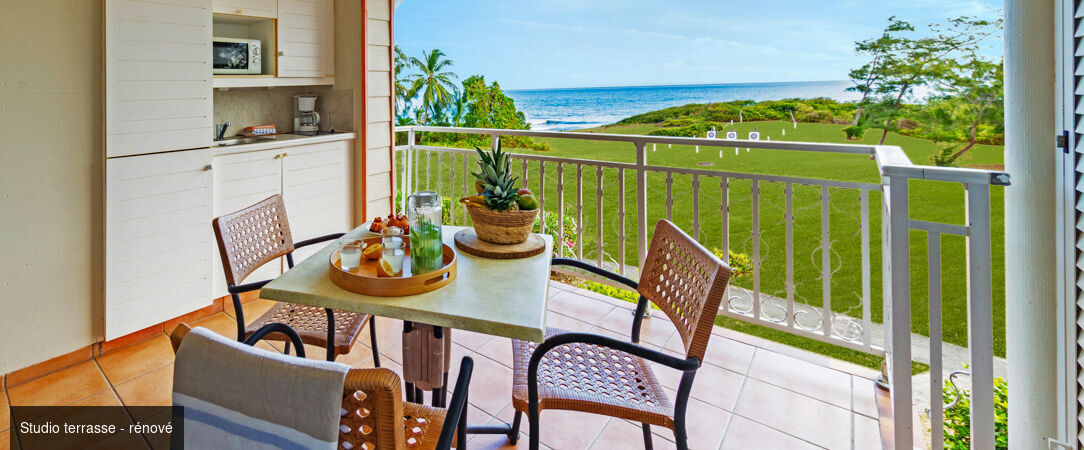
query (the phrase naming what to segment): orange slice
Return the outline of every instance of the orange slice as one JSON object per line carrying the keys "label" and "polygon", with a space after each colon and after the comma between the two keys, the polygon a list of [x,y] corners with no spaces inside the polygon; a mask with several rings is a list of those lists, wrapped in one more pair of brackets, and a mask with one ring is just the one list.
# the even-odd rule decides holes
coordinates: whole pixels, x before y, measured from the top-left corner
{"label": "orange slice", "polygon": [[373,260],[378,260],[381,256],[383,251],[382,244],[373,244],[375,245],[370,245],[363,250],[362,254],[366,259]]}
{"label": "orange slice", "polygon": [[398,273],[395,273],[394,269],[386,259],[380,259],[377,270],[378,277],[393,277],[398,276]]}

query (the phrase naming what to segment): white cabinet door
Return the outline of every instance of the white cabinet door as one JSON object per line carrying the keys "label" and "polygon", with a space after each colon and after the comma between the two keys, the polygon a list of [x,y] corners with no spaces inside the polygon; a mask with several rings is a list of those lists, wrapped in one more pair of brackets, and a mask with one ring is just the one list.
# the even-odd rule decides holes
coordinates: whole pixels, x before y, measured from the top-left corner
{"label": "white cabinet door", "polygon": [[214,244],[212,228],[212,192],[211,149],[186,151],[110,159],[106,161],[106,298],[105,302],[106,340],[113,339],[182,315],[211,304],[212,251]]}
{"label": "white cabinet door", "polygon": [[[345,232],[350,229],[352,213],[351,166],[350,150],[352,141],[337,141],[287,149],[288,156],[283,159],[283,194],[292,234],[295,242],[328,234]],[[299,262],[321,248],[320,244],[296,250],[294,257],[295,264]]]}
{"label": "white cabinet door", "polygon": [[277,18],[277,0],[213,0],[213,12],[223,14],[250,16],[254,17]]}
{"label": "white cabinet door", "polygon": [[322,77],[328,74],[333,60],[333,5],[331,0],[278,0],[278,77]]}
{"label": "white cabinet door", "polygon": [[211,56],[212,24],[211,0],[105,0],[105,42],[106,156],[112,157],[205,147],[210,146],[212,138],[212,92],[213,84]]}
{"label": "white cabinet door", "polygon": [[[285,149],[274,149],[262,151],[221,156],[214,157],[214,218],[240,210],[281,192],[282,170],[281,156]],[[213,269],[214,298],[228,295],[221,257],[216,243],[214,247]],[[253,282],[276,278],[282,272],[280,260],[269,262],[246,277],[245,282]]]}

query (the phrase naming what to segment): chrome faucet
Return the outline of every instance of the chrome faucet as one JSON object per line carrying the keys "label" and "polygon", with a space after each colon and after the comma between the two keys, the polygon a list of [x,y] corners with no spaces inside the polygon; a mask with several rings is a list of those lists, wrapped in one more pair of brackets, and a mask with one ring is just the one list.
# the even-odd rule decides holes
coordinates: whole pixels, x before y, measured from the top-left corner
{"label": "chrome faucet", "polygon": [[224,135],[227,129],[231,124],[228,120],[227,122],[220,124],[215,124],[216,130],[216,135],[215,140],[220,141],[224,139]]}

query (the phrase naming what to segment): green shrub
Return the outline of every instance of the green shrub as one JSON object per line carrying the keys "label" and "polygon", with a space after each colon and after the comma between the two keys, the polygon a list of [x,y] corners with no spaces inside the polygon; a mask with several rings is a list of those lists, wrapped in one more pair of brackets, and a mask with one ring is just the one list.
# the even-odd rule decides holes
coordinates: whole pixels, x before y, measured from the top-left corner
{"label": "green shrub", "polygon": [[[960,396],[956,405],[944,411],[944,448],[955,450],[970,449],[970,392],[961,389],[958,395]],[[994,378],[995,431],[995,445],[998,450],[1007,449],[1007,410],[1008,406],[1007,383],[1003,378]],[[951,387],[945,386],[944,391],[945,399],[952,399],[955,394]]]}
{"label": "green shrub", "polygon": [[858,126],[851,126],[841,129],[845,133],[847,140],[858,140],[862,139],[866,130],[864,127]]}
{"label": "green shrub", "polygon": [[[576,242],[578,238],[576,223],[574,219],[569,215],[565,215],[563,220],[564,242],[560,242],[557,224],[558,222],[558,213],[551,211],[546,211],[543,215],[546,227],[546,233],[552,236],[553,240],[553,247],[552,252],[554,256],[558,255],[558,250],[562,244],[566,250],[566,255],[573,251]],[[533,227],[533,232],[540,232],[540,219],[536,217]]]}
{"label": "green shrub", "polygon": [[631,303],[637,303],[639,298],[639,293],[631,290],[618,288],[605,284],[593,281],[581,279],[576,279],[573,283],[575,286],[597,293],[608,296]]}
{"label": "green shrub", "polygon": [[[729,263],[731,270],[731,280],[742,278],[752,273],[753,267],[752,260],[747,254],[735,252],[732,250],[728,250],[729,254]],[[713,252],[717,258],[724,259],[722,250],[714,247]]]}

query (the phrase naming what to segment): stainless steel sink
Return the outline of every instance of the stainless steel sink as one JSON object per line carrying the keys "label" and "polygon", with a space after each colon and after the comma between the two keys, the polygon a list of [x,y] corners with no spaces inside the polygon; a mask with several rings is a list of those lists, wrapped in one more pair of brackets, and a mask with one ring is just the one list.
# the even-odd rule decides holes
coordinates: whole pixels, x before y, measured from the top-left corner
{"label": "stainless steel sink", "polygon": [[217,147],[230,146],[256,143],[274,141],[275,137],[237,137],[214,141],[214,146]]}

